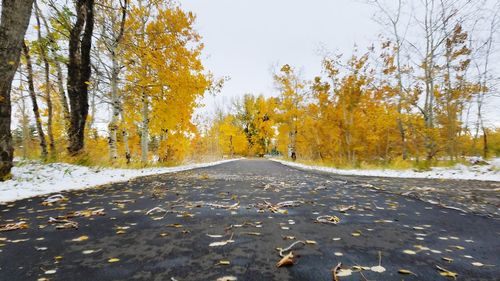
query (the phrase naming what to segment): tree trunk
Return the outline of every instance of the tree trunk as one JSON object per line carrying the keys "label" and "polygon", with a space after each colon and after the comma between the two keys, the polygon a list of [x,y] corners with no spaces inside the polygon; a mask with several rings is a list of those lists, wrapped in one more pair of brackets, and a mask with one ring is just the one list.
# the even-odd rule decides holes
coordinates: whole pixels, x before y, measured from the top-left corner
{"label": "tree trunk", "polygon": [[117,144],[117,136],[119,116],[122,109],[121,104],[120,97],[118,91],[118,81],[120,72],[120,68],[116,52],[123,36],[124,32],[126,17],[127,12],[128,0],[126,0],[121,8],[122,15],[120,24],[120,28],[116,37],[114,38],[110,48],[112,64],[111,75],[111,92],[112,114],[111,120],[109,126],[109,136],[110,158],[111,161],[115,161],[118,157]]}
{"label": "tree trunk", "polygon": [[486,159],[487,159],[489,151],[488,145],[488,141],[487,130],[484,126],[485,125],[482,125],[483,137],[483,158]]}
{"label": "tree trunk", "polygon": [[141,162],[145,165],[148,161],[148,148],[149,116],[149,103],[148,98],[145,93],[143,93],[142,98],[142,121],[141,142]]}
{"label": "tree trunk", "polygon": [[10,173],[13,163],[13,151],[12,136],[10,128],[11,124],[11,100],[10,98],[11,84],[18,66],[23,39],[29,22],[32,8],[33,0],[2,0],[2,12],[0,22],[0,117],[0,182],[11,177]]}
{"label": "tree trunk", "polygon": [[37,133],[40,141],[41,155],[42,160],[46,160],[48,155],[46,142],[45,135],[43,128],[38,106],[37,99],[34,87],[34,83],[32,65],[31,58],[28,46],[23,42],[23,53],[26,60],[27,74],[29,94],[32,102],[33,110],[36,125]]}
{"label": "tree trunk", "polygon": [[76,4],[76,10],[77,18],[75,23],[70,32],[69,47],[68,79],[67,83],[69,102],[70,100],[70,124],[68,132],[69,140],[68,152],[72,155],[76,155],[80,153],[84,147],[85,125],[88,114],[89,107],[88,100],[88,86],[91,74],[90,53],[91,49],[93,28],[94,21],[93,12],[94,0],[78,0]]}
{"label": "tree trunk", "polygon": [[48,116],[47,117],[47,129],[49,140],[49,145],[51,156],[52,157],[56,156],[55,146],[55,142],[53,134],[53,110],[52,101],[50,93],[50,72],[49,63],[46,57],[44,56],[43,61],[44,59],[45,77],[46,84],[45,91],[45,95],[47,107]]}
{"label": "tree trunk", "polygon": [[116,56],[114,51],[112,52],[111,89],[111,101],[112,113],[111,120],[109,124],[109,137],[110,159],[111,161],[115,161],[118,157],[117,144],[117,136],[119,115],[121,110],[121,106],[118,94],[118,81],[119,69],[118,64],[116,60]]}
{"label": "tree trunk", "polygon": [[58,59],[58,55],[55,44],[56,44],[55,40],[50,31],[48,23],[46,19],[41,11],[35,1],[35,9],[36,7],[35,13],[39,27],[40,29],[39,17],[43,22],[46,30],[49,48],[51,53],[53,57],[53,62],[55,66],[57,77],[58,93],[63,112],[65,129],[68,130],[70,122],[70,116],[67,98],[65,92],[63,78],[63,74],[62,70],[61,65]]}
{"label": "tree trunk", "polygon": [[[130,164],[131,160],[131,154],[129,145],[128,140],[128,134],[126,129],[123,125],[122,132],[123,140],[125,152],[126,163],[129,164]],[[123,123],[125,123],[125,119],[123,113],[123,111],[121,111],[121,118]]]}
{"label": "tree trunk", "polygon": [[230,148],[230,157],[232,158],[234,155],[234,149],[233,140],[233,136],[231,136],[233,135],[229,136]]}
{"label": "tree trunk", "polygon": [[55,145],[52,127],[53,119],[53,112],[52,101],[50,93],[50,66],[47,55],[47,51],[45,43],[42,42],[42,37],[40,29],[41,24],[39,15],[38,11],[38,7],[35,0],[35,17],[38,27],[37,32],[37,36],[39,47],[40,56],[44,64],[45,84],[45,96],[47,107],[48,116],[47,125],[47,129],[49,140],[49,144],[51,156],[52,157],[56,156],[55,149]]}
{"label": "tree trunk", "polygon": [[27,109],[26,102],[23,90],[21,90],[20,95],[20,100],[21,104],[20,104],[19,108],[22,115],[21,121],[22,131],[22,144],[23,142],[22,153],[23,157],[25,160],[28,156],[28,152],[30,140],[30,136],[29,125],[30,122]]}
{"label": "tree trunk", "polygon": [[[62,106],[63,114],[64,118],[64,122],[66,130],[69,130],[70,122],[71,124],[71,119],[69,109],[68,102],[64,88],[63,75],[62,69],[59,61],[58,61],[56,57],[54,63],[55,64],[57,76],[57,82],[60,102]],[[55,56],[58,53],[54,53]]]}

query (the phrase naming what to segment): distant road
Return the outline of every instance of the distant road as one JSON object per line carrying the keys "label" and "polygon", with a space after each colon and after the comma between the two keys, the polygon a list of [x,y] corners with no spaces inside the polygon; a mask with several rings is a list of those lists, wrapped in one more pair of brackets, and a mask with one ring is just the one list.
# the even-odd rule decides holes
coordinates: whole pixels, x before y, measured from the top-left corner
{"label": "distant road", "polygon": [[[377,190],[377,186],[411,186],[419,186],[419,180],[343,176],[299,170],[266,160],[241,160],[216,166],[171,174],[150,176],[88,190],[62,193],[68,200],[46,205],[41,204],[47,196],[23,200],[0,206],[0,225],[25,221],[29,228],[0,232],[0,280],[273,280],[332,281],[332,268],[342,262],[339,280],[454,280],[441,275],[458,275],[457,280],[500,280],[500,220],[496,217],[471,214],[430,204],[414,198]],[[281,259],[276,248],[285,248],[299,240],[306,242],[292,246],[295,265],[277,268],[276,263]],[[65,223],[48,223],[49,217],[78,224],[78,229],[55,229]],[[421,185],[439,188],[451,188],[448,181],[424,180]],[[333,225],[335,217],[341,220]]]}

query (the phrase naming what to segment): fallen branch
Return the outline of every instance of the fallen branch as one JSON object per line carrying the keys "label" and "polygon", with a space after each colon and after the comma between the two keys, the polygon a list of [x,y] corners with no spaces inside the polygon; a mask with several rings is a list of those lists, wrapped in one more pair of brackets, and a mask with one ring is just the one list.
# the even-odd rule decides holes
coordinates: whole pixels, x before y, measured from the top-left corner
{"label": "fallen branch", "polygon": [[295,207],[299,206],[304,203],[301,201],[283,201],[285,202],[280,202],[275,205],[275,206],[279,208],[288,207]]}
{"label": "fallen branch", "polygon": [[231,235],[229,239],[227,240],[215,242],[210,243],[209,246],[210,247],[215,247],[224,246],[228,244],[236,242],[233,239],[233,237],[234,233],[231,233]]}
{"label": "fallen branch", "polygon": [[99,209],[95,210],[87,209],[88,210],[76,211],[67,213],[65,216],[58,216],[57,219],[63,220],[65,219],[77,217],[83,217],[100,216],[104,216],[105,214],[104,209]]}
{"label": "fallen branch", "polygon": [[63,202],[69,200],[61,194],[55,194],[45,199],[41,204],[45,206],[52,206],[53,203],[59,202]]}
{"label": "fallen branch", "polygon": [[289,212],[285,209],[281,208],[288,207],[296,207],[304,203],[301,201],[286,201],[280,202],[276,204],[273,204],[267,201],[264,201],[264,203],[256,204],[256,206],[260,209],[268,209],[270,212],[275,213],[287,214]]}
{"label": "fallen branch", "polygon": [[159,213],[163,213],[163,216],[162,216],[157,219],[161,219],[165,217],[167,213],[168,212],[164,209],[160,207],[155,207],[146,212],[146,215],[149,215]]}
{"label": "fallen branch", "polygon": [[316,222],[321,223],[335,224],[335,225],[339,223],[341,219],[336,216],[327,215],[323,215],[316,218]]}
{"label": "fallen branch", "polygon": [[284,252],[286,252],[291,251],[294,246],[298,244],[306,245],[306,242],[301,240],[297,241],[293,243],[289,246],[283,249],[281,248],[277,248],[278,252],[279,250],[279,255],[282,257],[284,257]]}
{"label": "fallen branch", "polygon": [[340,281],[337,275],[338,271],[341,269],[342,265],[342,264],[340,261],[333,269],[332,267],[331,274],[332,272],[332,277],[333,281]]}
{"label": "fallen branch", "polygon": [[450,271],[438,265],[436,265],[436,268],[440,271],[440,275],[446,277],[451,277],[455,279],[456,280],[458,275],[457,273]]}
{"label": "fallen branch", "polygon": [[78,223],[76,222],[65,219],[58,219],[51,217],[49,217],[49,219],[48,223],[51,224],[56,224],[56,229],[65,229],[74,228],[78,228]]}
{"label": "fallen branch", "polygon": [[226,205],[214,203],[207,203],[206,206],[217,208],[232,210],[235,210],[239,208],[240,203],[238,202],[232,205]]}

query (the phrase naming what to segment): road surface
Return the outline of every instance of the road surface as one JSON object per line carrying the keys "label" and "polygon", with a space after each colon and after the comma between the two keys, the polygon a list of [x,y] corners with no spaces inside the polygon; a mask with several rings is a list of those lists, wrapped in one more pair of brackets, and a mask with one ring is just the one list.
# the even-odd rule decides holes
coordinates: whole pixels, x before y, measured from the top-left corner
{"label": "road surface", "polygon": [[[373,188],[379,179],[341,176],[331,174],[298,170],[267,160],[241,160],[212,167],[177,173],[145,177],[92,189],[62,193],[66,199],[48,205],[42,203],[48,196],[27,199],[0,206],[0,225],[25,221],[29,228],[0,232],[0,280],[293,280],[333,280],[331,269],[341,263],[338,280],[452,280],[455,272],[458,280],[500,280],[500,222],[498,218],[466,213],[430,204],[411,197],[398,195]],[[277,268],[276,264],[281,258],[277,248],[285,248],[295,243],[291,250],[294,256],[293,265]],[[386,185],[408,184],[405,179],[384,179]],[[78,229],[63,223],[48,223],[51,217],[67,223],[78,223]],[[445,185],[446,181],[427,181],[427,185]],[[56,229],[64,224],[70,229]],[[335,216],[341,220],[333,224]]]}

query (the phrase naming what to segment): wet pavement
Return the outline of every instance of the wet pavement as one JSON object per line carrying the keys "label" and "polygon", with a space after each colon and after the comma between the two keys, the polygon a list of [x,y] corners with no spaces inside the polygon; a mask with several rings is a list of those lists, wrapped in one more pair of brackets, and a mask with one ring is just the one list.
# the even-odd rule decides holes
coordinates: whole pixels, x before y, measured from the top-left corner
{"label": "wet pavement", "polygon": [[[335,275],[338,280],[453,280],[455,275],[456,280],[500,280],[500,221],[497,215],[496,199],[473,200],[458,207],[474,214],[448,208],[457,200],[418,189],[423,187],[448,188],[479,185],[485,192],[497,188],[494,183],[339,176],[332,174],[303,171],[266,160],[241,160],[212,167],[177,173],[145,177],[92,189],[61,193],[66,199],[44,204],[45,196],[22,200],[0,206],[0,225],[25,222],[22,229],[0,232],[0,280],[314,280],[333,280],[332,269],[341,263]],[[277,268],[276,264],[281,258],[277,248],[284,249],[292,245],[293,265]],[[415,188],[417,195],[408,192],[408,188]],[[423,200],[430,199],[433,204],[417,199],[418,194]],[[281,251],[285,257],[291,251]]]}

